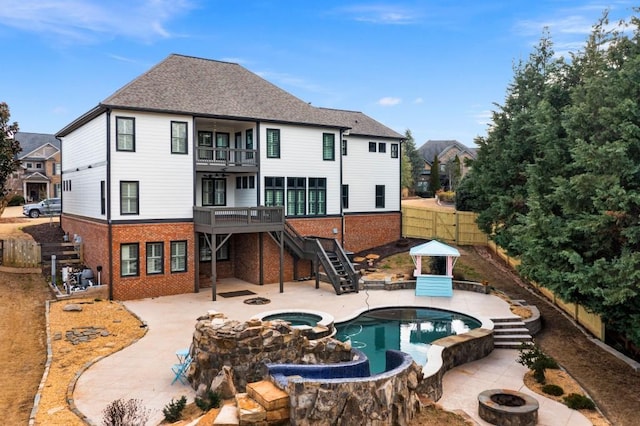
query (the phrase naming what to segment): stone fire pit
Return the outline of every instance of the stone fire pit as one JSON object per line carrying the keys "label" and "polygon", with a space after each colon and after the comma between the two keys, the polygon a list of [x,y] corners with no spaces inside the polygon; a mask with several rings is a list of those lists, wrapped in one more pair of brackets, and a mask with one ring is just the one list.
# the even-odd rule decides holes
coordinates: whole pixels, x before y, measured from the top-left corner
{"label": "stone fire pit", "polygon": [[506,389],[493,389],[481,392],[478,396],[479,408],[479,416],[484,420],[492,424],[504,426],[523,426],[536,425],[537,423],[539,404],[537,400],[530,396],[520,392]]}

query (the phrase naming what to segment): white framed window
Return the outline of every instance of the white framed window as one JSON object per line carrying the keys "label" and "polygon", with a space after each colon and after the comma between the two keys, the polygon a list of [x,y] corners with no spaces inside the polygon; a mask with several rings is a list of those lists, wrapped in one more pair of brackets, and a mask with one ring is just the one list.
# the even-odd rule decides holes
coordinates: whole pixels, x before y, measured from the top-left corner
{"label": "white framed window", "polygon": [[121,244],[120,253],[120,273],[122,277],[135,276],[139,276],[139,270],[138,266],[139,262],[139,243],[127,243],[125,244]]}
{"label": "white framed window", "polygon": [[186,262],[187,256],[187,241],[171,241],[171,272],[183,272],[187,271],[187,266]]}
{"label": "white framed window", "polygon": [[116,117],[116,151],[135,151],[135,118],[129,117]]}
{"label": "white framed window", "polygon": [[121,215],[135,215],[139,214],[139,182],[135,181],[120,181],[120,210]]}
{"label": "white framed window", "polygon": [[161,242],[150,242],[146,244],[146,265],[147,275],[162,274],[163,272],[163,250],[164,244]]}
{"label": "white framed window", "polygon": [[188,139],[187,135],[188,131],[188,122],[171,121],[171,153],[180,154],[188,154]]}

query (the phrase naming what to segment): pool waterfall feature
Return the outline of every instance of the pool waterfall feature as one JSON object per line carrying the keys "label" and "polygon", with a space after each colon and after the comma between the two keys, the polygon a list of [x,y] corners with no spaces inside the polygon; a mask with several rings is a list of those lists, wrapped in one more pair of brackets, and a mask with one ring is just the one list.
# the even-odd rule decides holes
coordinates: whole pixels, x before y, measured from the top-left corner
{"label": "pool waterfall feature", "polygon": [[[342,378],[328,375],[327,367],[358,361],[357,354],[350,345],[329,337],[311,340],[303,336],[300,330],[281,320],[265,321],[254,319],[244,322],[229,320],[223,314],[212,311],[198,319],[190,351],[193,361],[188,373],[189,381],[194,389],[208,389],[224,368],[231,368],[234,387],[242,393],[247,383],[268,379],[289,394],[291,420],[299,423],[321,421],[331,424],[347,420],[362,424],[384,418],[392,423],[410,420],[420,406],[418,395],[424,395],[436,402],[442,395],[442,378],[447,370],[456,366],[485,357],[493,350],[492,322],[483,320],[481,327],[462,334],[442,338],[433,342],[427,351],[428,363],[424,366],[417,365],[409,355],[395,351],[389,351],[387,368],[381,373],[359,378]],[[306,364],[315,368],[318,377],[287,377],[279,383],[269,372],[269,364]],[[335,395],[353,395],[353,398],[336,398]]]}

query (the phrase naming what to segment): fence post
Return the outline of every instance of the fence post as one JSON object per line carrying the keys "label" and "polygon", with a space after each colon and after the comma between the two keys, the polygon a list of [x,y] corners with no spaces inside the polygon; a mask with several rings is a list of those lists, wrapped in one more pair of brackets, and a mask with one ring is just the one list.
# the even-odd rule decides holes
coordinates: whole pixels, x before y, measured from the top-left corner
{"label": "fence post", "polygon": [[51,281],[53,286],[55,287],[56,285],[56,255],[54,254],[52,255],[51,256]]}

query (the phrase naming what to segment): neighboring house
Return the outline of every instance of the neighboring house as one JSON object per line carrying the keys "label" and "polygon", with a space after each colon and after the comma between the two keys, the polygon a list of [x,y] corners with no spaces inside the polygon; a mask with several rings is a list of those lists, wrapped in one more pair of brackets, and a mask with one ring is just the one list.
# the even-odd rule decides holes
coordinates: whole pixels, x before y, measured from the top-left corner
{"label": "neighboring house", "polygon": [[429,140],[417,149],[419,153],[424,160],[425,164],[419,180],[416,185],[416,192],[423,194],[429,192],[429,182],[434,158],[437,156],[440,167],[439,174],[442,188],[450,189],[451,177],[449,174],[451,170],[450,164],[458,157],[460,166],[460,173],[459,178],[461,178],[468,172],[469,168],[467,161],[477,158],[476,149],[468,147],[455,140]]}
{"label": "neighboring house", "polygon": [[47,198],[60,197],[61,191],[61,182],[60,141],[53,135],[36,133],[18,132],[13,136],[19,143],[22,150],[17,156],[21,163],[14,186],[15,191],[24,197],[26,202],[36,202]]}
{"label": "neighboring house", "polygon": [[397,240],[401,235],[400,188],[400,143],[404,137],[360,112],[318,108],[291,95],[235,63],[230,63],[172,54],[57,133],[62,142],[63,210],[60,226],[71,236],[83,240],[86,265],[101,272],[102,282],[110,284],[110,297],[122,300],[198,291],[211,286],[214,299],[218,278],[235,277],[254,284],[279,283],[307,277],[323,269],[338,292],[357,291],[357,278],[343,260],[345,250],[355,252]]}

